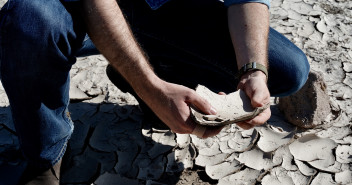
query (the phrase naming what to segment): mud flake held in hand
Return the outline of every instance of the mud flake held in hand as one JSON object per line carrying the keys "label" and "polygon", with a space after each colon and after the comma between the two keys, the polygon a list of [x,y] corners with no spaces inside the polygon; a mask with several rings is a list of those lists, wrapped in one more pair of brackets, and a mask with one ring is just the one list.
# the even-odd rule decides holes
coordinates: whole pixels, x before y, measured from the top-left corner
{"label": "mud flake held in hand", "polygon": [[244,91],[240,90],[226,95],[220,95],[213,92],[204,86],[198,84],[196,91],[199,95],[207,100],[217,111],[217,115],[206,115],[200,112],[193,107],[191,107],[191,113],[192,117],[196,123],[203,125],[210,126],[221,126],[235,123],[239,122],[253,118],[262,112],[270,106],[268,104],[262,107],[257,108],[253,108],[250,100]]}

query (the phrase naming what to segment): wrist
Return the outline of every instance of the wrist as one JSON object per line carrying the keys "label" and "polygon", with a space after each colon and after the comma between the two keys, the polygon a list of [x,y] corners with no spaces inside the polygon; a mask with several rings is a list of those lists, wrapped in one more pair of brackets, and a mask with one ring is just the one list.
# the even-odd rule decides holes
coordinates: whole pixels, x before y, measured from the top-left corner
{"label": "wrist", "polygon": [[252,78],[256,78],[263,79],[266,84],[267,82],[267,78],[266,74],[262,71],[258,70],[252,70],[254,71],[249,71],[245,73],[241,76],[240,81],[246,80],[245,81]]}
{"label": "wrist", "polygon": [[[263,73],[264,74],[265,74],[267,80],[268,76],[268,71],[266,66],[256,62],[249,62],[251,63],[244,64],[239,70],[236,76],[238,79],[242,79],[242,76],[248,73],[252,74],[251,72],[255,71],[259,71]],[[258,74],[260,73],[255,73]]]}
{"label": "wrist", "polygon": [[149,75],[143,79],[139,80],[135,85],[134,89],[137,94],[142,100],[148,104],[149,102],[150,104],[149,100],[153,99],[153,97],[160,95],[164,86],[165,86],[165,81],[161,79],[156,75],[154,73],[150,75]]}

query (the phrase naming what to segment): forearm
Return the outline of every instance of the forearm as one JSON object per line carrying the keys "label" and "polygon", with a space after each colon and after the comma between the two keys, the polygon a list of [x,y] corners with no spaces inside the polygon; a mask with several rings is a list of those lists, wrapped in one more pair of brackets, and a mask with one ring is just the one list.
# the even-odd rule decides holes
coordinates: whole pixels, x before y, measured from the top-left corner
{"label": "forearm", "polygon": [[228,8],[228,21],[230,33],[235,50],[238,68],[241,68],[245,63],[256,62],[268,66],[268,44],[269,22],[269,11],[267,6],[263,4],[257,3],[247,3],[243,4],[239,4],[233,5]]}
{"label": "forearm", "polygon": [[142,50],[138,45],[134,38],[132,33],[118,5],[115,0],[85,0],[83,5],[84,9],[84,16],[86,19],[88,34],[98,49],[107,59],[111,64],[130,84],[139,95],[146,91],[145,87],[150,87],[152,82],[154,82],[159,79],[154,73],[147,60]]}

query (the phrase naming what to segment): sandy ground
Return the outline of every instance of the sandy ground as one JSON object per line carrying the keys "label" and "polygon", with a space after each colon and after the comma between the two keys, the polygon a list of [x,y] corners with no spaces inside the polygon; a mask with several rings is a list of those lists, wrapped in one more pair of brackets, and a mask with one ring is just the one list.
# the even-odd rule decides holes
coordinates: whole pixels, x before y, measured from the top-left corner
{"label": "sandy ground", "polygon": [[[62,184],[224,184],[352,184],[352,137],[351,133],[352,117],[352,49],[352,2],[348,0],[273,0],[271,10],[271,26],[295,43],[307,54],[312,69],[323,73],[330,99],[331,113],[327,115],[323,125],[313,129],[300,129],[285,121],[276,104],[272,102],[272,116],[266,125],[246,131],[241,130],[234,125],[223,130],[218,136],[203,140],[188,134],[183,135],[153,128],[153,123],[145,119],[135,100],[131,95],[123,93],[111,84],[105,74],[106,60],[100,55],[78,59],[71,72],[72,81],[70,94],[72,102],[70,106],[71,116],[76,126],[63,161],[62,172]],[[20,154],[18,141],[12,123],[8,101],[2,86],[0,86],[0,184],[10,184],[15,182],[25,164]],[[0,7],[4,4],[5,0],[0,0]]]}

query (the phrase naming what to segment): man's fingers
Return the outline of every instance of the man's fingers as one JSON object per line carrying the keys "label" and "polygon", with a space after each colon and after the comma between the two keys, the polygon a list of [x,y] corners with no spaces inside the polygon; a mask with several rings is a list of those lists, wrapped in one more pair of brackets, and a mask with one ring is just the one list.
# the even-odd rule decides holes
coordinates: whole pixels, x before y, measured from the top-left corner
{"label": "man's fingers", "polygon": [[207,129],[206,127],[201,125],[197,124],[193,131],[192,132],[193,135],[195,135],[200,138],[204,138],[203,137]]}
{"label": "man's fingers", "polygon": [[187,101],[187,103],[191,104],[197,108],[200,111],[206,114],[211,114],[215,115],[217,113],[215,109],[209,104],[207,100],[199,96],[197,93],[193,92],[188,98],[186,101]]}
{"label": "man's fingers", "polygon": [[271,114],[270,108],[268,108],[254,118],[250,120],[245,121],[245,123],[256,126],[258,125],[262,125],[264,123],[270,118]]}

